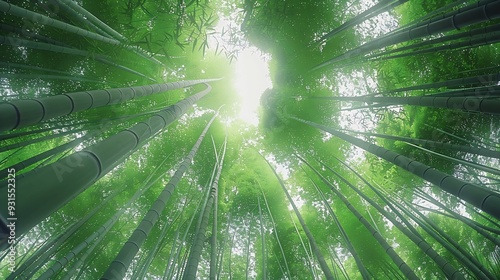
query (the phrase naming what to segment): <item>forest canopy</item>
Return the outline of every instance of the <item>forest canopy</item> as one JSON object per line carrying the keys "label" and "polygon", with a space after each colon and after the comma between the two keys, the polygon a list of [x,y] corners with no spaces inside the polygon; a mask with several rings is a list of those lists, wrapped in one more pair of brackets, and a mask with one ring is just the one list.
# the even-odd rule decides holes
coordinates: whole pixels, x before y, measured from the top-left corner
{"label": "forest canopy", "polygon": [[500,54],[499,47],[500,1],[402,0],[307,1],[303,0],[176,0],[78,1],[68,0],[0,1],[0,279],[500,279]]}

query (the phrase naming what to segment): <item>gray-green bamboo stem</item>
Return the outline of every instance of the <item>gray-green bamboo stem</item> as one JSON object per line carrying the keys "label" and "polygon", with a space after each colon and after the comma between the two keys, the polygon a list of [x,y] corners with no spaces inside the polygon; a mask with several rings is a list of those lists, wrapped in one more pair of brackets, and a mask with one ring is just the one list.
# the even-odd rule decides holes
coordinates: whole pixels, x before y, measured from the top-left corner
{"label": "gray-green bamboo stem", "polygon": [[409,0],[396,1],[392,0],[381,0],[381,1],[359,14],[350,19],[321,37],[321,38],[317,40],[317,45],[328,41],[334,37],[337,34],[347,29],[363,22],[368,19],[384,12],[392,9],[395,7],[404,3]]}
{"label": "gray-green bamboo stem", "polygon": [[71,8],[75,10],[77,12],[85,16],[88,20],[89,21],[100,28],[107,33],[111,35],[118,40],[127,41],[126,37],[125,37],[113,29],[82,7],[78,5],[78,4],[71,0],[57,0],[67,5]]}
{"label": "gray-green bamboo stem", "polygon": [[219,164],[216,176],[214,181],[211,187],[210,197],[207,203],[206,207],[203,212],[202,221],[199,228],[197,229],[195,237],[189,256],[184,274],[182,278],[184,280],[195,280],[202,251],[205,238],[205,232],[208,225],[208,220],[214,203],[215,195],[218,185],[219,180],[223,165],[226,148],[225,150],[226,144],[224,144],[224,148]]}
{"label": "gray-green bamboo stem", "polygon": [[[374,227],[369,223],[349,201],[343,194],[339,191],[322,175],[306,161],[302,160],[305,164],[309,166],[313,171],[323,182],[326,185],[339,197],[346,206],[366,228],[378,242],[382,247],[394,263],[407,279],[419,279],[412,270],[401,258],[394,250]],[[301,159],[301,157],[298,158]]]}
{"label": "gray-green bamboo stem", "polygon": [[391,200],[393,205],[396,205],[416,222],[429,234],[453,254],[458,259],[472,271],[478,279],[496,279],[496,277],[489,271],[474,257],[430,219],[424,215],[409,203],[405,201],[406,206],[416,213],[418,217],[397,203],[389,197],[387,198]]}
{"label": "gray-green bamboo stem", "polygon": [[266,162],[272,170],[275,176],[278,180],[296,215],[307,237],[315,255],[326,278],[327,279],[334,279],[330,269],[327,264],[315,240],[300,213],[288,191],[286,188],[284,183],[279,175],[271,164],[262,156]]}
{"label": "gray-green bamboo stem", "polygon": [[[150,137],[161,130],[184,114],[194,103],[210,92],[211,88],[208,84],[206,89],[175,104],[155,114],[147,120],[120,132],[83,150],[38,169],[38,172],[31,172],[21,179],[16,181],[16,216],[18,220],[16,224],[17,235],[24,233],[61,207],[91,185],[124,160],[124,156],[138,149],[149,141]],[[7,200],[7,188],[0,188],[0,198]],[[6,207],[1,207],[0,215],[5,218],[9,216]],[[8,185],[6,181],[0,185]]]}
{"label": "gray-green bamboo stem", "polygon": [[[346,179],[337,172],[328,166],[322,163],[323,166],[333,173],[345,183],[353,190],[388,219],[426,254],[433,260],[449,279],[465,279],[459,270],[458,270],[450,263],[438,254],[422,237],[416,230],[407,220],[404,216],[398,213],[398,218],[402,220],[407,227],[405,227],[392,215],[368,196],[362,192]],[[374,188],[367,181],[363,179],[363,182],[371,187],[372,191]],[[388,200],[383,200],[388,202],[387,204],[391,209],[396,210],[389,202]]]}
{"label": "gray-green bamboo stem", "polygon": [[121,216],[130,206],[134,202],[147,191],[160,179],[164,176],[164,174],[157,176],[153,181],[146,181],[142,187],[141,185],[131,198],[110,218],[97,230],[95,231],[82,242],[74,247],[65,257],[59,259],[38,278],[38,280],[45,280],[50,279],[70,261],[79,253],[86,248],[93,242],[99,242],[109,231],[118,220]]}
{"label": "gray-green bamboo stem", "polygon": [[473,154],[481,155],[494,158],[500,158],[500,151],[496,151],[485,148],[460,145],[453,144],[430,140],[398,136],[376,133],[364,132],[349,130],[345,130],[353,133],[382,138],[405,142],[423,146],[426,147],[437,150],[443,149],[456,151],[460,151]]}
{"label": "gray-green bamboo stem", "polygon": [[24,39],[8,36],[0,35],[0,44],[2,44],[19,47],[25,47],[38,50],[51,51],[49,52],[61,53],[70,55],[74,55],[86,57],[94,57],[96,60],[134,74],[150,80],[154,82],[155,80],[141,73],[129,68],[110,61],[108,56],[94,54],[84,50],[56,45],[39,42],[32,41]]}
{"label": "gray-green bamboo stem", "polygon": [[257,181],[259,188],[260,189],[266,206],[267,212],[271,220],[272,225],[274,230],[273,231],[275,235],[278,244],[280,248],[281,255],[283,256],[283,261],[284,261],[287,274],[288,277],[291,278],[291,275],[285,253],[278,234],[278,230],[273,216],[266,198],[265,193],[264,193],[259,181]]}
{"label": "gray-green bamboo stem", "polygon": [[484,22],[491,21],[500,17],[500,2],[490,0],[479,6],[473,4],[457,11],[441,19],[433,21],[423,25],[410,28],[385,36],[380,37],[334,58],[327,60],[312,68],[311,71],[317,70],[331,64],[381,48],[411,40],[420,38],[431,35],[458,29],[474,24],[478,24]]}
{"label": "gray-green bamboo stem", "polygon": [[0,12],[4,12],[11,15],[31,20],[32,21],[44,25],[49,26],[79,35],[92,39],[107,43],[114,45],[118,45],[121,43],[117,40],[108,38],[101,35],[63,22],[25,9],[11,4],[4,1],[0,0]]}
{"label": "gray-green bamboo stem", "polygon": [[365,97],[361,96],[349,97],[343,96],[339,97],[329,96],[321,97],[323,96],[309,97],[311,98],[337,100],[344,101],[355,101],[369,103],[373,102],[381,104],[392,105],[404,105],[419,106],[435,108],[442,108],[472,112],[487,113],[496,115],[500,115],[500,98],[463,97],[457,96],[418,96],[394,97]]}
{"label": "gray-green bamboo stem", "polygon": [[261,279],[262,279],[266,280],[268,276],[267,275],[266,261],[267,263],[266,245],[265,230],[264,228],[262,212],[260,201],[260,197],[256,197],[258,198],[259,218],[259,224],[261,239],[261,254],[262,264]]}
{"label": "gray-green bamboo stem", "polygon": [[441,189],[475,206],[497,218],[500,218],[500,196],[492,191],[488,191],[479,186],[459,179],[440,171],[404,156],[376,145],[351,136],[334,129],[308,121],[293,117],[290,118],[317,128],[331,134],[365,150],[398,166],[437,186]]}
{"label": "gray-green bamboo stem", "polygon": [[134,231],[129,239],[123,246],[118,254],[104,273],[101,279],[123,279],[128,268],[133,259],[147,238],[151,230],[158,220],[172,194],[186,171],[191,164],[193,159],[207,132],[217,115],[217,112],[208,123],[197,140],[193,147],[162,191],[155,201],[146,215]]}
{"label": "gray-green bamboo stem", "polygon": [[216,278],[217,266],[217,244],[218,218],[217,220],[218,212],[218,188],[216,188],[214,195],[214,204],[213,211],[212,224],[212,228],[211,243],[210,241],[211,247],[210,266],[209,277],[211,280],[215,280]]}
{"label": "gray-green bamboo stem", "polygon": [[162,84],[157,84],[142,86],[96,90],[65,93],[59,95],[34,99],[17,100],[13,101],[0,103],[0,118],[2,121],[0,124],[0,131],[10,130],[36,124],[49,119],[70,114],[81,111],[94,108],[122,103],[137,98],[166,91],[208,82],[213,81],[213,79],[206,79],[204,80],[196,80],[184,81]]}
{"label": "gray-green bamboo stem", "polygon": [[321,190],[308,174],[311,182],[322,199],[323,203],[333,219],[341,234],[341,235],[345,242],[347,248],[355,260],[358,267],[360,273],[363,279],[370,279],[371,277],[370,275],[353,246],[351,241],[341,224],[333,210],[327,200],[324,194]]}

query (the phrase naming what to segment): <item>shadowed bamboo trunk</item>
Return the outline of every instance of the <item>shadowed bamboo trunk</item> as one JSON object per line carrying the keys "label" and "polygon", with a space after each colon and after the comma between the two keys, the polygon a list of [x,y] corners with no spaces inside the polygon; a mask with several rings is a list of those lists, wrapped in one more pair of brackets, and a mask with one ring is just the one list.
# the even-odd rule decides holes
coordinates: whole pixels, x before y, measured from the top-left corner
{"label": "shadowed bamboo trunk", "polygon": [[420,54],[436,53],[442,51],[454,50],[458,50],[466,48],[471,48],[496,43],[500,41],[500,32],[491,32],[471,37],[464,41],[452,43],[449,43],[445,45],[430,47],[418,50],[413,50],[409,52],[387,56],[383,56],[376,58],[370,59],[375,61],[378,60],[387,60],[417,55]]}
{"label": "shadowed bamboo trunk", "polygon": [[151,85],[99,90],[84,91],[68,93],[43,98],[19,100],[0,103],[0,118],[2,121],[0,124],[0,131],[10,130],[36,124],[49,119],[70,114],[88,109],[117,104],[137,98],[166,91],[208,82],[215,80],[211,79],[205,79],[203,80],[194,80],[184,81],[162,84],[155,84]]}
{"label": "shadowed bamboo trunk", "polygon": [[419,279],[408,265],[401,258],[381,235],[359,212],[340,191],[339,191],[322,175],[306,161],[299,157],[299,159],[303,162],[322,180],[324,184],[328,186],[342,201],[351,212],[363,225],[371,234],[377,241],[401,272],[408,279],[412,279],[414,280]]}
{"label": "shadowed bamboo trunk", "polygon": [[63,257],[59,259],[40,276],[37,280],[48,280],[52,278],[70,261],[77,255],[86,248],[93,242],[100,242],[105,235],[110,231],[113,226],[131,205],[133,203],[141,196],[153,186],[156,182],[164,176],[164,174],[157,176],[153,181],[145,181],[138,189],[134,194],[113,216],[103,223],[101,227],[88,236],[84,241],[77,245],[68,253]]}
{"label": "shadowed bamboo trunk", "polygon": [[68,71],[63,71],[47,68],[37,66],[33,65],[28,65],[19,63],[15,63],[8,61],[4,62],[0,62],[0,67],[11,68],[17,68],[26,69],[34,71],[39,71],[43,72],[56,73],[66,75],[72,75],[72,73]]}
{"label": "shadowed bamboo trunk", "polygon": [[[334,97],[325,96],[325,97],[320,96],[310,97],[310,98],[330,100],[355,101],[369,103],[375,102],[374,103],[390,105],[406,105],[427,107],[436,108],[444,108],[452,110],[457,110],[473,112],[486,113],[497,115],[500,115],[500,98],[491,98],[451,96],[418,96],[396,97],[376,97],[358,96],[350,97],[346,96]],[[485,94],[489,94],[487,90]]]}
{"label": "shadowed bamboo trunk", "polygon": [[334,278],[329,267],[328,266],[321,252],[318,247],[316,242],[300,213],[288,191],[285,186],[281,178],[276,171],[268,161],[261,155],[272,170],[275,176],[278,180],[296,215],[308,239],[313,252],[318,261],[323,272],[327,280],[333,280]]}
{"label": "shadowed bamboo trunk", "polygon": [[[153,249],[149,250],[144,257],[144,261],[142,261],[140,266],[136,265],[133,272],[132,279],[145,279],[148,271],[153,261],[158,255],[160,251],[166,244],[168,238],[165,238],[167,232],[173,227],[171,227],[177,220],[181,219],[185,212],[186,206],[194,199],[190,198],[192,199],[186,200],[183,204],[181,211],[176,211],[176,215],[172,218],[170,223],[166,221],[160,233],[159,238],[156,239],[154,243]],[[173,244],[175,244],[175,240],[177,240],[179,233],[177,229]]]}
{"label": "shadowed bamboo trunk", "polygon": [[[67,269],[67,273],[66,274],[61,280],[71,280],[75,275],[78,269],[83,270],[83,267],[85,267],[85,263],[89,256],[93,253],[97,246],[99,246],[98,252],[94,253],[97,255],[100,251],[104,249],[104,247],[108,244],[101,244],[103,238],[99,238],[101,239],[99,240],[94,241],[92,245],[90,245],[82,255],[74,262],[72,266]],[[76,280],[77,279],[82,279],[77,276]]]}
{"label": "shadowed bamboo trunk", "polygon": [[266,206],[267,212],[269,216],[274,230],[273,231],[275,235],[281,253],[283,257],[283,261],[284,261],[287,274],[288,277],[291,278],[291,274],[289,268],[288,262],[281,242],[278,234],[278,230],[273,216],[270,210],[270,208],[265,195],[259,181],[257,181],[259,188],[261,192]]}
{"label": "shadowed bamboo trunk", "polygon": [[[163,279],[174,279],[173,275],[176,265],[180,267],[181,265],[178,263],[179,257],[181,253],[182,247],[186,242],[186,238],[196,215],[192,214],[190,218],[180,242],[176,242],[178,239],[180,231],[179,231],[182,225],[178,227],[170,253],[168,261],[167,261],[163,276]],[[197,213],[200,206],[200,204],[198,203],[193,213]],[[176,243],[180,243],[179,244],[176,249]],[[179,273],[176,278],[179,278]],[[187,222],[186,219],[183,224]],[[175,253],[173,253],[174,251],[175,249]]]}
{"label": "shadowed bamboo trunk", "polygon": [[29,158],[10,166],[0,170],[0,179],[5,179],[9,174],[8,170],[13,167],[16,171],[16,177],[17,179],[21,178],[21,174],[17,174],[25,168],[35,163],[51,156],[65,151],[66,150],[74,148],[84,141],[85,141],[96,135],[88,133],[83,136],[51,149]]}
{"label": "shadowed bamboo trunk", "polygon": [[[486,86],[481,86],[469,88],[464,88],[447,91],[434,93],[429,94],[424,96],[433,97],[469,97],[492,98],[500,98],[500,87],[496,85],[488,85]],[[491,82],[494,83],[496,82]]]}
{"label": "shadowed bamboo trunk", "polygon": [[86,10],[77,4],[73,1],[69,0],[54,0],[59,3],[56,3],[67,13],[74,19],[87,24],[110,40],[115,41],[122,47],[130,51],[161,66],[166,66],[161,62],[153,57],[144,50],[136,46],[128,45],[128,39],[116,31],[100,20],[91,13]]}
{"label": "shadowed bamboo trunk", "polygon": [[[155,114],[145,122],[141,122],[129,129],[120,132],[83,150],[41,168],[36,172],[31,172],[21,179],[16,181],[16,211],[14,216],[18,219],[16,223],[16,233],[20,235],[26,232],[61,207],[95,182],[124,160],[125,155],[143,146],[151,137],[184,114],[194,103],[210,92],[211,88],[208,84],[206,89],[175,104]],[[0,188],[0,198],[7,202],[7,187]],[[0,215],[5,219],[10,216],[5,204],[0,210]],[[7,186],[7,181],[2,181],[0,186]]]}
{"label": "shadowed bamboo trunk", "polygon": [[14,74],[4,73],[0,73],[0,78],[15,79],[26,79],[33,80],[37,79],[46,80],[55,80],[76,81],[87,82],[92,83],[103,84],[107,84],[107,82],[93,79],[89,79],[81,77],[67,76],[61,75],[39,74],[28,74],[18,73]]}
{"label": "shadowed bamboo trunk", "polygon": [[308,269],[311,273],[311,274],[314,280],[315,279],[319,278],[316,272],[316,269],[313,263],[313,259],[311,255],[307,249],[301,234],[291,213],[289,213],[289,216],[291,220],[294,227],[296,233],[300,241],[300,243],[304,252],[306,256],[306,260],[308,268]]}
{"label": "shadowed bamboo trunk", "polygon": [[[31,32],[26,29],[21,28],[9,25],[4,23],[0,23],[0,29],[9,33],[16,33],[25,37],[28,38],[36,39],[36,40],[50,44],[68,47],[70,47],[70,46],[64,43],[54,39],[41,35]],[[2,62],[2,64],[4,63],[6,62]]]}
{"label": "shadowed bamboo trunk", "polygon": [[500,238],[497,234],[493,235],[489,232],[480,227],[474,223],[469,221],[470,220],[466,219],[455,211],[445,206],[445,205],[438,201],[428,194],[423,192],[420,189],[417,193],[418,196],[425,200],[429,201],[443,209],[456,218],[473,229],[478,233],[483,236],[494,244],[500,247]]}
{"label": "shadowed bamboo trunk", "polygon": [[68,6],[84,16],[91,22],[95,25],[100,28],[107,33],[111,35],[115,38],[124,41],[128,40],[125,37],[116,31],[100,20],[91,13],[87,11],[87,10],[80,6],[75,2],[71,0],[57,0],[67,5],[69,5]]}
{"label": "shadowed bamboo trunk", "polygon": [[[430,12],[429,14],[425,15],[419,19],[415,20],[412,24],[409,24],[389,34],[400,32],[405,32],[412,28],[416,28],[425,26],[431,23],[442,21],[444,19],[448,19],[458,13],[467,12],[474,9],[478,7],[484,6],[498,0],[480,0],[478,1],[474,1],[471,3],[460,3],[454,2],[447,5],[437,10],[444,13],[438,16],[435,12],[437,11]],[[459,5],[462,4],[468,4],[462,7],[455,10],[448,11],[441,9],[445,8]]]}
{"label": "shadowed bamboo trunk", "polygon": [[83,29],[43,15],[35,12],[30,11],[25,9],[8,3],[0,0],[0,12],[4,12],[11,15],[18,17],[25,18],[31,21],[44,25],[49,26],[82,36],[92,39],[107,43],[114,45],[118,45],[121,43],[117,40],[108,38],[96,33],[88,31]]}
{"label": "shadowed bamboo trunk", "polygon": [[226,245],[225,245],[228,238],[231,221],[232,215],[231,217],[231,212],[228,213],[227,223],[225,231],[225,233],[223,236],[220,248],[219,260],[218,261],[219,264],[217,274],[217,279],[221,279],[220,275],[221,275],[222,270],[223,266],[224,254]]}
{"label": "shadowed bamboo trunk", "polygon": [[[414,215],[406,210],[400,203],[395,203],[396,201],[371,184],[355,170],[346,163],[338,158],[334,157],[335,159],[346,167],[365,183],[369,188],[375,192],[379,198],[386,203],[401,220],[407,224],[410,229],[412,228],[400,212],[395,209],[396,206],[408,215],[422,227],[427,232],[442,244],[446,248],[451,252],[466,265],[481,279],[496,279],[481,263],[443,231],[442,229],[419,211],[410,203],[403,201],[407,207],[411,209],[436,231],[440,235],[437,235],[432,231],[425,227],[425,225],[422,226],[421,222],[416,220]],[[439,240],[441,236],[447,241]],[[456,248],[448,248],[451,244]],[[458,253],[454,250],[460,251]]]}
{"label": "shadowed bamboo trunk", "polygon": [[493,158],[500,158],[500,151],[496,151],[485,148],[468,146],[446,143],[431,140],[421,139],[383,134],[378,133],[362,132],[349,130],[345,130],[353,133],[382,138],[389,139],[397,141],[401,141],[418,145],[422,145],[424,147],[428,147],[434,150],[441,149],[456,151],[460,151],[468,153],[480,155]]}
{"label": "shadowed bamboo trunk", "polygon": [[250,256],[250,242],[251,240],[250,231],[252,224],[250,219],[247,227],[245,232],[246,242],[246,253],[245,272],[245,279],[248,280],[249,276],[249,272]]}
{"label": "shadowed bamboo trunk", "polygon": [[22,147],[29,146],[29,145],[61,137],[69,134],[80,133],[88,129],[84,128],[79,128],[77,129],[73,129],[65,131],[55,134],[50,134],[40,137],[23,141],[21,142],[11,144],[0,147],[0,153],[3,152]]}
{"label": "shadowed bamboo trunk", "polygon": [[[465,279],[461,272],[454,267],[449,261],[445,259],[437,252],[434,249],[431,245],[427,243],[411,223],[402,215],[389,203],[387,205],[393,209],[398,217],[406,226],[406,227],[387,211],[364,193],[357,188],[345,178],[328,166],[321,163],[327,169],[333,173],[366,201],[381,213],[385,217],[390,221],[413,242],[431,259],[436,263],[448,279]],[[369,183],[365,180],[362,180],[366,183]]]}
{"label": "shadowed bamboo trunk", "polygon": [[232,280],[232,250],[234,243],[235,234],[233,233],[232,237],[231,235],[229,250],[228,267],[229,280]]}
{"label": "shadowed bamboo trunk", "polygon": [[376,4],[358,15],[355,16],[334,29],[321,37],[316,43],[319,44],[328,41],[337,34],[349,28],[359,24],[370,18],[374,17],[380,14],[390,10],[408,1],[408,0],[395,1],[393,0],[382,0]]}
{"label": "shadowed bamboo trunk", "polygon": [[209,272],[211,280],[215,280],[216,278],[217,266],[217,241],[218,221],[217,217],[218,213],[218,188],[215,190],[214,199],[213,215],[212,222],[212,228],[211,243],[210,241],[211,247],[210,268],[210,272]]}
{"label": "shadowed bamboo trunk", "polygon": [[452,13],[445,17],[430,21],[420,26],[419,25],[388,35],[377,38],[356,48],[336,57],[323,62],[311,69],[312,72],[331,64],[356,56],[392,45],[440,33],[459,29],[474,24],[491,21],[500,17],[500,1],[487,0],[480,6],[476,3]]}
{"label": "shadowed bamboo trunk", "polygon": [[[78,22],[81,26],[85,26],[106,37],[113,39],[113,36],[112,36],[93,23],[88,19],[86,18],[80,13],[76,11],[70,7],[66,4],[59,0],[49,0],[49,4],[56,6],[60,9],[57,13],[65,17],[73,22]],[[114,38],[117,39],[121,39],[119,38]]]}
{"label": "shadowed bamboo trunk", "polygon": [[435,39],[427,40],[421,42],[398,48],[386,51],[369,56],[366,58],[374,58],[394,53],[401,52],[407,50],[414,50],[421,47],[427,47],[435,44],[440,43],[466,38],[471,38],[476,36],[483,35],[494,32],[500,29],[500,24],[490,25],[492,26],[483,27],[455,34],[446,35]]}
{"label": "shadowed bamboo trunk", "polygon": [[466,221],[468,221],[464,224],[471,223],[481,228],[497,235],[500,235],[500,225],[499,225],[494,221],[488,217],[474,209],[474,208],[462,203],[467,209],[487,220],[491,223],[497,227],[493,228],[489,226],[484,225],[476,221],[470,219],[463,216],[456,217],[450,214],[444,213],[438,210],[430,208],[425,207],[421,205],[417,205],[420,209],[450,218],[452,219]]}
{"label": "shadowed bamboo trunk", "polygon": [[220,159],[216,176],[214,181],[211,187],[210,196],[205,208],[203,211],[203,214],[200,225],[196,231],[195,239],[192,244],[191,249],[182,280],[192,280],[196,279],[196,276],[205,238],[205,232],[208,225],[208,220],[214,203],[215,195],[217,191],[218,187],[218,183],[223,166],[226,149],[226,141],[225,141],[222,155]]}
{"label": "shadowed bamboo trunk", "polygon": [[[210,252],[209,275],[209,279],[213,280],[217,279],[218,265],[218,258],[219,260],[218,251],[217,241],[218,231],[218,191],[218,187],[215,193],[214,202],[212,224],[211,234],[210,241]],[[212,143],[216,160],[216,166],[218,166],[220,154],[218,154],[216,145],[213,136],[211,136]],[[227,143],[227,135],[224,142]],[[222,154],[222,149],[218,152]]]}
{"label": "shadowed bamboo trunk", "polygon": [[394,164],[402,168],[437,186],[441,189],[473,205],[495,217],[500,219],[500,195],[492,191],[454,177],[433,168],[384,148],[351,136],[331,128],[308,121],[293,117],[290,118],[319,129],[331,134],[365,150]]}
{"label": "shadowed bamboo trunk", "polygon": [[307,174],[311,182],[322,199],[323,203],[330,214],[335,223],[338,228],[341,235],[345,242],[347,248],[355,260],[362,278],[366,280],[372,278],[361,260],[352,243],[333,210],[327,200],[324,194],[321,190],[308,174]]}
{"label": "shadowed bamboo trunk", "polygon": [[266,250],[267,252],[266,244],[265,231],[263,221],[262,211],[260,201],[260,197],[256,197],[258,198],[259,218],[259,224],[261,239],[261,248],[262,268],[262,274],[261,279],[267,280],[266,279],[268,278],[267,273],[267,269],[266,265],[267,261],[267,257]]}
{"label": "shadowed bamboo trunk", "polygon": [[379,93],[384,95],[398,92],[416,90],[432,89],[436,88],[445,87],[449,88],[454,87],[462,86],[479,84],[484,85],[488,85],[497,84],[500,80],[500,73],[494,73],[490,74],[487,74],[470,77],[461,78],[448,80],[445,81],[432,83],[413,86],[405,87],[389,90]]}
{"label": "shadowed bamboo trunk", "polygon": [[[52,122],[50,120],[46,123],[53,126],[38,129],[34,129],[26,131],[17,132],[13,132],[6,134],[0,134],[0,141],[4,140],[11,139],[23,136],[32,135],[48,131],[55,130],[60,130],[64,128],[71,127],[76,127],[82,125],[88,124],[92,125],[103,124],[107,124],[111,125],[111,122],[119,119],[121,124],[123,121],[142,116],[150,115],[154,113],[161,111],[159,110],[150,110],[152,111],[135,114],[121,116],[110,118],[101,118],[97,120],[91,120],[85,121],[66,124],[59,124],[57,121]],[[104,125],[99,129],[102,131]],[[58,124],[53,125],[50,123],[58,123]]]}
{"label": "shadowed bamboo trunk", "polygon": [[96,60],[102,63],[107,64],[120,69],[147,79],[151,81],[155,82],[155,80],[139,72],[119,64],[109,61],[110,57],[104,55],[94,54],[87,51],[74,48],[32,41],[15,37],[9,36],[0,35],[0,45],[8,45],[18,47],[24,47],[32,49],[48,51],[57,53],[61,53],[70,55],[74,55],[86,57],[92,57]]}
{"label": "shadowed bamboo trunk", "polygon": [[[389,34],[402,31],[412,27],[420,26],[424,24],[429,23],[433,19],[440,18],[444,18],[455,12],[453,11],[448,12],[448,11],[458,6],[465,4],[463,0],[457,0],[453,2],[434,10],[431,12],[393,31],[388,33]],[[476,7],[477,6],[494,1],[495,0],[481,0],[476,3]]]}
{"label": "shadowed bamboo trunk", "polygon": [[[429,154],[435,155],[461,165],[463,166],[472,167],[479,171],[482,171],[487,172],[494,175],[500,176],[500,169],[477,163],[476,163],[472,161],[461,159],[454,157],[445,155],[441,153],[430,150],[414,144],[408,143],[407,144],[425,152]],[[479,183],[480,187],[482,183]],[[486,186],[485,189],[489,189]]]}
{"label": "shadowed bamboo trunk", "polygon": [[86,222],[104,206],[109,201],[125,189],[126,186],[115,190],[84,216],[80,219],[57,238],[51,240],[45,244],[34,254],[25,262],[17,268],[15,272],[11,273],[7,278],[7,280],[12,280],[19,276],[19,277],[29,279],[37,270],[31,269],[45,263],[48,258],[70,237]]}
{"label": "shadowed bamboo trunk", "polygon": [[185,158],[169,182],[165,185],[164,189],[157,198],[146,215],[134,231],[129,239],[123,246],[118,254],[101,278],[102,279],[123,279],[128,268],[133,259],[147,238],[149,233],[156,223],[164,210],[167,203],[182,177],[191,164],[196,153],[208,130],[218,114],[217,112],[208,123],[202,132],[191,150]]}
{"label": "shadowed bamboo trunk", "polygon": [[437,240],[458,259],[480,279],[496,279],[496,277],[489,271],[473,256],[452,238],[436,224],[434,222],[419,211],[410,203],[404,201],[405,205],[415,213],[416,215],[406,209],[393,199],[389,198],[392,202],[392,204],[396,205],[411,218],[432,237]]}

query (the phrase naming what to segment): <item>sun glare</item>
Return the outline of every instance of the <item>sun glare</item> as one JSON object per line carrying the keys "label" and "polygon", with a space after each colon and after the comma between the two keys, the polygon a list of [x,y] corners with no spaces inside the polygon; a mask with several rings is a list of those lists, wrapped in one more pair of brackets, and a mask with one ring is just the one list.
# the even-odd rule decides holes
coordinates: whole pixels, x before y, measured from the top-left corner
{"label": "sun glare", "polygon": [[265,90],[272,87],[272,83],[270,78],[268,64],[269,56],[264,54],[255,47],[250,47],[245,49],[239,54],[235,64],[235,76],[234,85],[240,100],[239,118],[251,124],[256,125],[258,124],[257,110],[259,106],[261,96]]}
{"label": "sun glare", "polygon": [[209,37],[209,43],[219,49],[223,49],[222,53],[228,57],[234,58],[234,76],[233,85],[239,98],[239,109],[238,118],[250,124],[254,125],[258,125],[258,119],[257,110],[259,106],[261,96],[265,90],[272,87],[272,83],[270,77],[268,64],[270,60],[270,55],[265,54],[255,47],[250,46],[240,28],[243,19],[240,12],[236,10],[228,15],[219,14],[219,21],[215,28],[216,32]]}

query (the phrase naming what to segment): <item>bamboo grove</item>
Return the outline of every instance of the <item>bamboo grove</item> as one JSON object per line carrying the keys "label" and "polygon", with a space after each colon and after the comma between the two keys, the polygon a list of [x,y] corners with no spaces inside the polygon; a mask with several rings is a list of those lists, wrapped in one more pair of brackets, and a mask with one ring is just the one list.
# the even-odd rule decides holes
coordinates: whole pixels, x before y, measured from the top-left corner
{"label": "bamboo grove", "polygon": [[[499,0],[435,1],[382,0],[375,3],[363,1],[186,1],[127,1],[114,5],[97,1],[48,0],[44,1],[0,1],[0,251],[0,279],[245,279],[500,279],[500,103]],[[258,128],[233,120],[235,107],[225,70],[203,64],[210,59],[237,60],[234,50],[209,38],[214,34],[234,31],[216,29],[217,15],[238,15],[240,31],[251,43],[274,56],[274,85],[261,96],[260,124]],[[389,29],[380,28],[382,18],[397,18]],[[242,39],[232,33],[232,45]]]}

